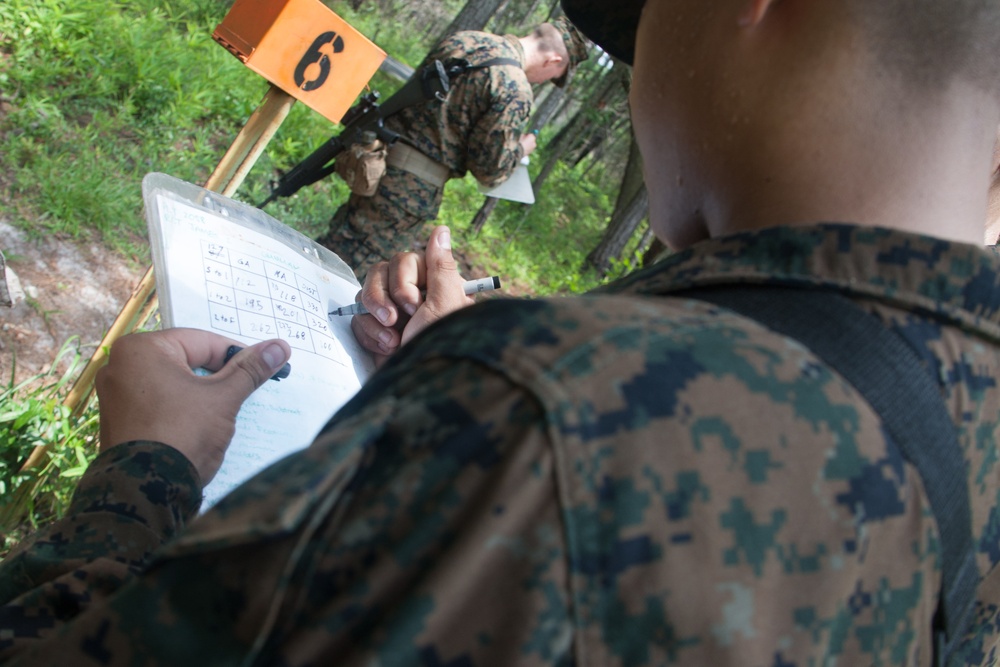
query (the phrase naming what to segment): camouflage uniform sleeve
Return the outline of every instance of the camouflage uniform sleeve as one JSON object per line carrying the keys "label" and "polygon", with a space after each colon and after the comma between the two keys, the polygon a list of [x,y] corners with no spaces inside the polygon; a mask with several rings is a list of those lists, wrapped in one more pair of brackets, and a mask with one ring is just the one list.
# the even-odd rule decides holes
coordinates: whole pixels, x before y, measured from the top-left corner
{"label": "camouflage uniform sleeve", "polygon": [[64,517],[22,543],[0,565],[0,660],[52,634],[59,627],[116,591],[145,565],[151,554],[180,530],[197,513],[201,500],[201,482],[192,464],[177,449],[154,442],[133,442],[109,449],[95,459],[81,479]]}
{"label": "camouflage uniform sleeve", "polygon": [[[67,656],[92,658],[72,664],[133,665],[183,664],[197,645],[200,664],[315,665],[337,656],[337,664],[560,664],[571,652],[571,616],[563,582],[568,578],[558,504],[554,503],[555,463],[541,406],[506,378],[475,363],[437,360],[378,375],[337,417],[311,447],[274,465],[230,494],[157,555],[148,568],[103,605],[83,614],[51,640],[38,642],[15,663],[34,666],[68,664]],[[450,584],[459,572],[460,586]]]}
{"label": "camouflage uniform sleeve", "polygon": [[509,67],[491,67],[490,96],[490,105],[472,129],[468,145],[468,168],[479,183],[487,187],[493,187],[505,181],[518,165],[523,153],[519,141],[530,117],[533,101],[533,95],[530,87],[523,75],[519,77],[510,76]]}
{"label": "camouflage uniform sleeve", "polygon": [[[888,444],[878,418],[848,384],[827,369],[808,351],[759,325],[704,305],[616,296],[529,302],[495,300],[463,310],[429,328],[384,366],[336,416],[308,449],[282,460],[235,490],[174,540],[116,594],[18,656],[20,664],[174,665],[189,662],[195,646],[200,664],[319,665],[427,665],[792,665],[928,664],[928,627],[939,589],[937,532],[919,478]],[[726,411],[720,397],[741,409]]]}

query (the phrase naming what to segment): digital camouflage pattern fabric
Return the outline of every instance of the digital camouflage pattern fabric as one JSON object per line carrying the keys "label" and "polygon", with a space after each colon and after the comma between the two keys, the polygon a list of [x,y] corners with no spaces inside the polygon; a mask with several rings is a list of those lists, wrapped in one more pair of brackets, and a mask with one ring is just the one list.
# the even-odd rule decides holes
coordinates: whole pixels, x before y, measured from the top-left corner
{"label": "digital camouflage pattern fabric", "polygon": [[337,414],[309,448],[272,466],[188,526],[196,482],[165,446],[141,442],[101,454],[83,479],[70,517],[49,528],[0,566],[0,656],[18,665],[162,665],[198,662],[213,665],[739,665],[781,667],[930,664],[929,632],[940,578],[938,533],[921,482],[856,391],[800,344],[724,309],[669,293],[699,285],[764,283],[839,290],[897,330],[935,371],[967,460],[978,564],[984,579],[962,658],[967,665],[993,664],[997,658],[1000,548],[1000,460],[995,436],[1000,420],[1000,258],[989,249],[885,230],[838,224],[795,229],[775,228],[704,241],[648,270],[588,296],[534,300],[490,300],[440,321],[405,347]]}
{"label": "digital camouflage pattern fabric", "polygon": [[348,202],[339,208],[332,219],[330,231],[316,241],[333,251],[353,269],[357,277],[362,281],[369,268],[403,250],[411,250],[425,222],[434,218],[440,205],[443,189],[403,170],[388,165],[385,174],[380,181],[376,193],[371,198],[352,194]]}
{"label": "digital camouflage pattern fabric", "polygon": [[[473,66],[498,58],[511,58],[523,66],[501,65],[469,70],[452,84],[446,101],[408,107],[386,120],[386,126],[428,157],[449,167],[451,178],[462,178],[469,171],[480,183],[491,187],[505,180],[519,163],[522,153],[519,141],[529,119],[533,102],[532,89],[523,70],[524,52],[516,38],[475,31],[463,31],[446,38],[428,56],[429,60],[465,59]],[[360,279],[372,264],[390,257],[401,249],[409,249],[422,229],[422,223],[436,218],[443,190],[404,171],[389,166],[374,196],[369,198],[353,195],[335,213],[328,233],[317,240],[352,265]]]}

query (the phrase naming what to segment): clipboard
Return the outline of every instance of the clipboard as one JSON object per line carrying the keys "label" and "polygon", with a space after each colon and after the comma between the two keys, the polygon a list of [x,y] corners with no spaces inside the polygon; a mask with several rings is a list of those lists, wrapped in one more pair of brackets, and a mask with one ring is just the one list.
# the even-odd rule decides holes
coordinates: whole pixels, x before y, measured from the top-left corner
{"label": "clipboard", "polygon": [[274,461],[308,445],[337,409],[354,395],[374,369],[373,357],[356,343],[347,318],[329,318],[328,313],[336,306],[353,302],[360,285],[350,267],[334,253],[258,209],[162,173],[147,174],[142,185],[161,318],[164,328],[189,327],[213,331],[245,346],[273,338],[284,338],[292,348],[290,376],[279,382],[267,382],[245,402],[237,418],[236,432],[219,473],[205,488],[203,510],[217,503],[224,495]]}

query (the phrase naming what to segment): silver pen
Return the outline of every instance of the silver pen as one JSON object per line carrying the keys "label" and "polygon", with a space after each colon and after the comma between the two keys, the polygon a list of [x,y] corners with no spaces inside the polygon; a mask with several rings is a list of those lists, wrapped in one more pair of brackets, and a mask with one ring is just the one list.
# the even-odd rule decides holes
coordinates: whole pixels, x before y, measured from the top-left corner
{"label": "silver pen", "polygon": [[[489,277],[465,281],[464,286],[464,291],[466,295],[470,295],[481,292],[494,290],[500,288],[500,281],[498,276]],[[357,302],[353,304],[337,308],[329,312],[329,316],[348,316],[369,313],[362,303]]]}

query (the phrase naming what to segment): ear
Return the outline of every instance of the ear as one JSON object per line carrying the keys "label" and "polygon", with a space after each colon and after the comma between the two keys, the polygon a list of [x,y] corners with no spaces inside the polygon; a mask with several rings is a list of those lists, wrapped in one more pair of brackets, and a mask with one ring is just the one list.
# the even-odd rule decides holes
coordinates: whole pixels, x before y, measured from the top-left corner
{"label": "ear", "polygon": [[738,22],[741,27],[756,27],[763,19],[770,8],[780,0],[744,0],[744,6]]}

